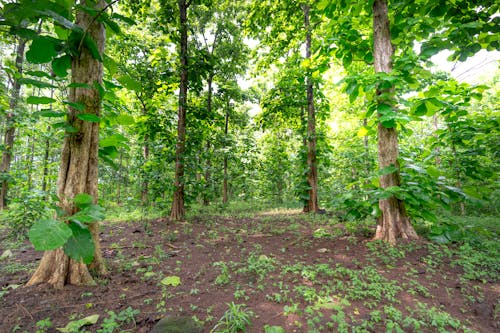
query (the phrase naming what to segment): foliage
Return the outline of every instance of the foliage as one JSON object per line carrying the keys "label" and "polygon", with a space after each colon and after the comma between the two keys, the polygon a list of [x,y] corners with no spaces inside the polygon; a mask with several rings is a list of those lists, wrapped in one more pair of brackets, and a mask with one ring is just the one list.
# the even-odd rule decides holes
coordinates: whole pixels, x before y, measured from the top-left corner
{"label": "foliage", "polygon": [[245,304],[228,303],[228,309],[220,319],[211,331],[211,332],[216,333],[230,333],[245,332],[250,325],[251,327],[251,318],[253,315],[252,311],[245,307]]}
{"label": "foliage", "polygon": [[38,220],[30,229],[28,235],[36,250],[40,251],[56,249],[62,247],[67,255],[71,257],[72,259],[86,263],[91,263],[94,257],[94,244],[89,230],[87,225],[104,219],[104,209],[98,205],[92,203],[94,199],[90,195],[83,193],[77,195],[73,200],[74,204],[79,210],[74,215],[68,216],[63,215],[56,218]]}
{"label": "foliage", "polygon": [[10,237],[21,240],[26,238],[28,231],[36,221],[49,217],[51,212],[49,208],[49,203],[46,199],[46,194],[38,191],[33,191],[33,192],[20,195],[11,203],[9,209],[1,214],[1,222],[9,228],[8,233]]}

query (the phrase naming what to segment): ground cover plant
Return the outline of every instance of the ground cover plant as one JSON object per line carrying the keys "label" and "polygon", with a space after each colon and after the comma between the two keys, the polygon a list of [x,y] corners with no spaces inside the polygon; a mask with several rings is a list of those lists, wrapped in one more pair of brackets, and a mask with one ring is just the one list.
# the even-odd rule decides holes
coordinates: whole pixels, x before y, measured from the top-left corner
{"label": "ground cover plant", "polygon": [[[27,280],[40,256],[27,242],[14,242],[6,238],[2,240],[1,251],[10,250],[13,255],[1,260],[1,332],[55,332],[73,322],[78,323],[66,332],[148,332],[159,319],[167,316],[192,318],[203,326],[203,332],[492,332],[500,329],[499,277],[500,265],[498,260],[500,248],[496,239],[484,239],[481,244],[465,241],[449,244],[440,244],[424,240],[403,243],[390,248],[380,241],[372,241],[365,232],[348,231],[345,223],[330,215],[304,215],[294,209],[230,210],[221,214],[219,209],[211,209],[200,215],[201,207],[182,222],[157,220],[103,222],[101,240],[104,254],[110,269],[109,276],[97,280],[95,286],[84,287],[68,286],[63,293],[40,286],[21,287]],[[497,221],[492,221],[487,230],[495,231]],[[97,315],[98,319],[92,322],[84,319]]]}

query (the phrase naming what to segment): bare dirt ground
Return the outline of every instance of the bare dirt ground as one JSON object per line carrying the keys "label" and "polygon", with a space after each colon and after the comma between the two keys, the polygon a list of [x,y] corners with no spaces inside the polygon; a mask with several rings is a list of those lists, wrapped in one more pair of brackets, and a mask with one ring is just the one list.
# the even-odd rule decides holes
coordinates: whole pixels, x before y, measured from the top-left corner
{"label": "bare dirt ground", "polygon": [[[246,328],[246,332],[271,332],[271,326],[280,326],[288,332],[500,332],[499,278],[479,281],[464,278],[464,268],[458,264],[453,249],[421,241],[388,248],[383,244],[369,241],[368,234],[350,233],[332,217],[309,218],[296,212],[271,212],[245,216],[195,216],[184,222],[174,222],[164,219],[134,222],[104,223],[100,239],[110,270],[109,276],[97,280],[97,286],[82,287],[68,286],[60,291],[43,286],[23,287],[42,255],[27,242],[12,250],[14,256],[1,262],[0,288],[0,332],[37,332],[36,323],[49,317],[53,327],[39,332],[55,332],[71,321],[95,314],[99,315],[98,323],[80,328],[80,332],[147,332],[164,316],[194,316],[203,323],[204,332],[210,332],[227,310],[229,303],[246,304],[239,309],[250,315],[252,325]],[[0,247],[0,254],[7,249],[5,240]]]}

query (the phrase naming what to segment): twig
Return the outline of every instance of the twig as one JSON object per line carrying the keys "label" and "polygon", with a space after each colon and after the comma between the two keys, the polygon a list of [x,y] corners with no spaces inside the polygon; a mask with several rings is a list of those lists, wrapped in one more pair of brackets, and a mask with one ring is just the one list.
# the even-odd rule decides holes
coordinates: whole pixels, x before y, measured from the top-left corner
{"label": "twig", "polygon": [[16,303],[16,306],[21,308],[24,312],[28,314],[28,316],[32,319],[30,320],[34,320],[34,319],[31,313],[22,305],[18,303]]}

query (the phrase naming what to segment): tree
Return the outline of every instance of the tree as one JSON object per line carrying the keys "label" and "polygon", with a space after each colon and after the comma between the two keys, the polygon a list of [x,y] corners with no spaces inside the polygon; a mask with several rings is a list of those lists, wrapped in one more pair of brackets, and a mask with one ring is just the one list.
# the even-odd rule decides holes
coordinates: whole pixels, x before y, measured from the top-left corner
{"label": "tree", "polygon": [[[61,162],[57,184],[58,195],[60,202],[60,208],[68,215],[74,215],[78,209],[74,201],[75,196],[84,193],[90,195],[97,203],[99,123],[94,120],[101,115],[101,99],[99,89],[102,83],[103,68],[101,62],[96,58],[103,54],[105,41],[105,25],[85,10],[79,10],[76,17],[76,25],[82,28],[85,32],[95,43],[99,56],[93,53],[86,47],[81,48],[79,53],[71,58],[71,80],[74,85],[70,90],[69,97],[71,104],[68,115],[68,124],[76,130],[66,134],[61,155]],[[50,284],[57,288],[61,288],[66,284],[92,284],[93,280],[86,265],[80,261],[71,258],[60,248],[45,252],[39,265],[27,285],[46,283]],[[106,270],[99,244],[98,223],[94,222],[89,227],[95,248],[93,261],[90,268],[98,274],[105,274]],[[93,6],[96,10],[103,11],[107,7],[104,0],[100,0]],[[83,6],[94,5],[90,0],[83,0],[79,3]]]}
{"label": "tree", "polygon": [[0,199],[0,210],[7,208],[7,200],[9,177],[9,172],[11,165],[12,156],[15,134],[16,128],[15,123],[16,113],[18,113],[17,107],[20,97],[21,84],[18,78],[22,77],[24,57],[24,53],[27,40],[18,37],[18,43],[16,49],[16,53],[15,66],[17,73],[11,77],[12,88],[9,103],[10,110],[7,114],[4,138],[4,145],[2,155],[2,159],[0,167],[1,182]]}
{"label": "tree", "polygon": [[[408,217],[403,200],[399,199],[394,195],[391,195],[387,198],[382,198],[378,201],[381,214],[374,239],[382,239],[392,244],[396,244],[396,239],[400,237],[407,239],[417,239],[418,237]],[[398,155],[398,140],[396,128],[393,126],[385,126],[382,122],[378,122],[378,152],[379,168],[384,171],[380,178],[380,187],[385,190],[400,186],[400,181]],[[387,0],[375,0],[373,4],[373,17],[374,67],[376,73],[390,73],[392,69],[391,63],[393,54],[393,47],[391,43],[391,38],[388,14]],[[391,98],[394,87],[384,88],[379,85],[377,88],[377,97],[378,109],[389,108],[393,109]],[[383,115],[379,112],[379,118]]]}
{"label": "tree", "polygon": [[188,82],[188,34],[187,11],[189,5],[186,0],[178,0],[179,12],[179,23],[180,43],[179,48],[180,70],[179,98],[177,135],[175,168],[174,191],[170,215],[171,219],[179,220],[183,218],[185,214],[184,199],[184,155],[186,140],[186,112],[187,104]]}

